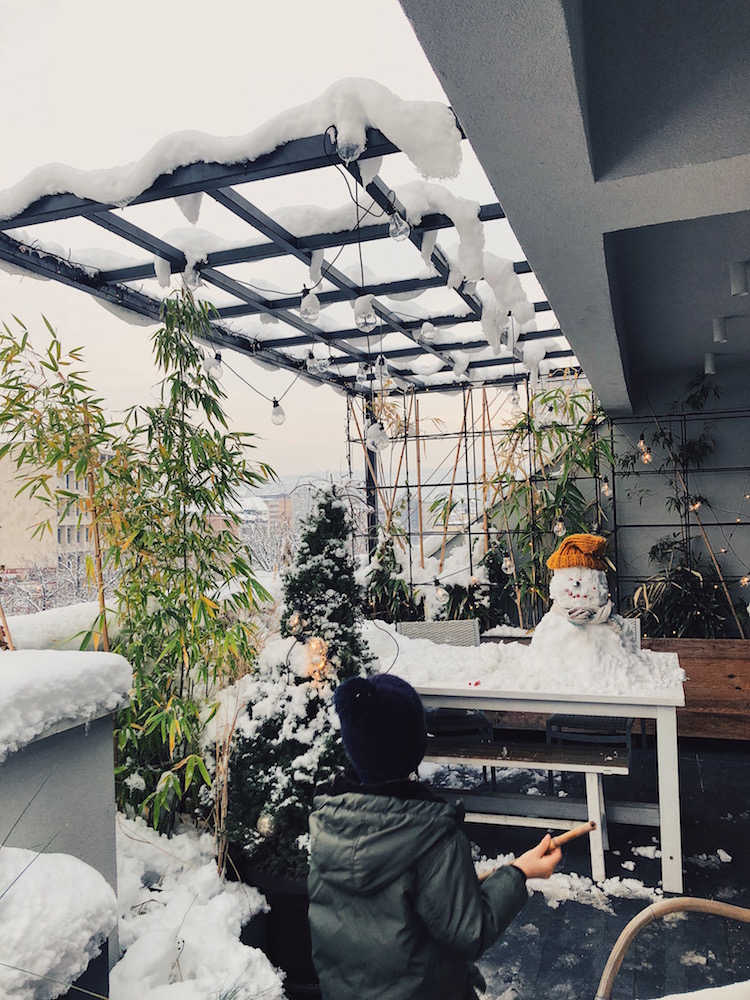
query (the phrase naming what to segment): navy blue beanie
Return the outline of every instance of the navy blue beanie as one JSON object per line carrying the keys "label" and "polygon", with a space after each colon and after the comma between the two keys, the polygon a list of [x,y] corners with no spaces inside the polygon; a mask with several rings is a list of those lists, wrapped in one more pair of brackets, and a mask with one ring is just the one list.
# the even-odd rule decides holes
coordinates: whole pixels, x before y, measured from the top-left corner
{"label": "navy blue beanie", "polygon": [[392,780],[407,778],[418,766],[426,752],[427,734],[424,710],[419,696],[413,687],[401,678],[388,674],[379,674],[368,678],[351,678],[337,688],[334,695],[334,703],[341,722],[341,731],[344,747],[359,780],[364,784],[376,784]]}

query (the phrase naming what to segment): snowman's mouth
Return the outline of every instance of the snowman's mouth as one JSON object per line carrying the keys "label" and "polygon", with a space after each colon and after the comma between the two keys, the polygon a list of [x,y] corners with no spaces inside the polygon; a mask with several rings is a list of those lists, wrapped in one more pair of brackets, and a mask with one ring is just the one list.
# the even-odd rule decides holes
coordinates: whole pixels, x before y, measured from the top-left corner
{"label": "snowman's mouth", "polygon": [[571,598],[576,599],[587,599],[589,596],[585,593],[576,592],[565,589],[565,593]]}

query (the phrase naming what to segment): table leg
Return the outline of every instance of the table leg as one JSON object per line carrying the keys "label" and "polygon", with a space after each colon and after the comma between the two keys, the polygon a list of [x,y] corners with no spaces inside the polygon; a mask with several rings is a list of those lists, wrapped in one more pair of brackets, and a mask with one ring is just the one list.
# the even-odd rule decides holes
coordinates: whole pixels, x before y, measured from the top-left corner
{"label": "table leg", "polygon": [[657,708],[656,729],[658,792],[662,862],[662,881],[664,890],[673,893],[683,893],[683,887],[679,777],[676,712],[675,708],[667,706]]}
{"label": "table leg", "polygon": [[596,824],[595,828],[589,833],[589,841],[592,870],[592,877],[595,882],[603,882],[606,878],[604,855],[603,834],[602,828],[604,819],[602,807],[601,777],[598,773],[586,772],[585,777],[588,819]]}

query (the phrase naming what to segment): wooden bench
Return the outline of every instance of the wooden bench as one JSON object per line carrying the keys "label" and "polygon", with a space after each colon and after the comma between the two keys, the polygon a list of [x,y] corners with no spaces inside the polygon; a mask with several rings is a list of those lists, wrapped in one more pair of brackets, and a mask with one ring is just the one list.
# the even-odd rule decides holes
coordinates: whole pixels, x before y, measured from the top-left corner
{"label": "wooden bench", "polygon": [[518,742],[478,743],[467,744],[429,739],[424,761],[432,763],[490,768],[494,768],[518,768],[548,771],[578,772],[584,774],[586,793],[585,814],[581,816],[581,806],[578,802],[547,796],[511,795],[484,788],[477,791],[460,789],[460,793],[467,803],[466,822],[546,828],[570,829],[585,819],[596,821],[596,828],[590,835],[592,874],[595,881],[603,881],[605,877],[604,850],[608,845],[602,775],[626,775],[630,772],[628,755],[615,749],[595,746],[551,746],[544,744]]}
{"label": "wooden bench", "polygon": [[685,737],[743,740],[750,740],[750,640],[716,639],[651,639],[643,638],[642,647],[657,652],[676,652],[686,675],[684,686],[686,705],[677,709],[678,735]]}

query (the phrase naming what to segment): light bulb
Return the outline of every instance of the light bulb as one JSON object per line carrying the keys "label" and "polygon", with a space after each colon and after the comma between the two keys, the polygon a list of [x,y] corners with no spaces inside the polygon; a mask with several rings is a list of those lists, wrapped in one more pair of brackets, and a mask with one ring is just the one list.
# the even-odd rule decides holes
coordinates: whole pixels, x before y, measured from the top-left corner
{"label": "light bulb", "polygon": [[312,350],[310,350],[307,358],[305,362],[306,370],[312,374],[316,374],[319,370],[319,364],[318,359],[316,359]]}
{"label": "light bulb", "polygon": [[389,227],[388,232],[390,237],[395,241],[402,241],[410,236],[411,232],[411,226],[398,212],[394,211],[390,217]]}
{"label": "light bulb", "polygon": [[268,839],[274,836],[275,832],[275,821],[273,815],[266,813],[262,813],[257,820],[256,827],[257,832],[263,837]]}
{"label": "light bulb", "polygon": [[637,445],[638,449],[641,453],[645,453],[647,449],[646,441],[643,434],[641,434],[638,441]]}
{"label": "light bulb", "polygon": [[204,359],[202,365],[204,373],[218,380],[222,379],[223,373],[223,368],[221,364],[221,352],[216,352],[214,356],[207,355]]}
{"label": "light bulb", "polygon": [[602,483],[602,492],[605,497],[609,497],[611,494],[611,487],[609,482],[608,477],[604,477]]}
{"label": "light bulb", "polygon": [[740,585],[743,587],[747,587],[750,583],[750,577],[746,576],[742,576],[740,580]]}
{"label": "light bulb", "polygon": [[333,363],[331,357],[324,357],[319,359],[318,360],[318,373],[324,373],[329,371]]}
{"label": "light bulb", "polygon": [[700,500],[696,498],[690,505],[689,509],[694,512],[700,510],[702,504]]}
{"label": "light bulb", "polygon": [[422,324],[420,332],[420,339],[426,343],[432,343],[435,339],[437,330],[431,322],[427,321]]}
{"label": "light bulb", "polygon": [[355,324],[361,332],[368,333],[376,328],[378,321],[372,305],[372,295],[365,295],[357,298],[354,305]]}
{"label": "light bulb", "polygon": [[370,366],[365,362],[360,362],[358,368],[356,376],[356,381],[363,384],[367,384],[370,379]]}
{"label": "light bulb", "polygon": [[553,526],[552,530],[556,537],[560,537],[564,536],[566,532],[566,528],[564,520],[562,518],[558,518],[555,522]]}
{"label": "light bulb", "polygon": [[512,575],[515,569],[513,560],[511,556],[507,555],[503,558],[501,565],[502,572],[508,575]]}
{"label": "light bulb", "polygon": [[313,291],[309,291],[305,288],[303,288],[302,296],[299,310],[301,319],[306,322],[313,323],[317,321],[320,313],[320,303],[318,297]]}
{"label": "light bulb", "polygon": [[644,464],[650,464],[653,460],[653,456],[650,448],[646,447],[642,455],[642,459],[641,459]]}
{"label": "light bulb", "polygon": [[271,419],[273,424],[279,426],[283,424],[286,418],[285,413],[278,401],[274,397],[272,405],[272,410]]}
{"label": "light bulb", "polygon": [[449,595],[446,589],[440,585],[436,585],[436,592],[435,590],[436,597],[439,601],[443,602],[447,601]]}
{"label": "light bulb", "polygon": [[514,385],[508,397],[511,406],[514,411],[520,409],[520,396],[517,387]]}
{"label": "light bulb", "polygon": [[369,450],[377,452],[381,451],[390,444],[390,439],[386,430],[382,422],[374,421],[368,428],[366,435],[366,445]]}

